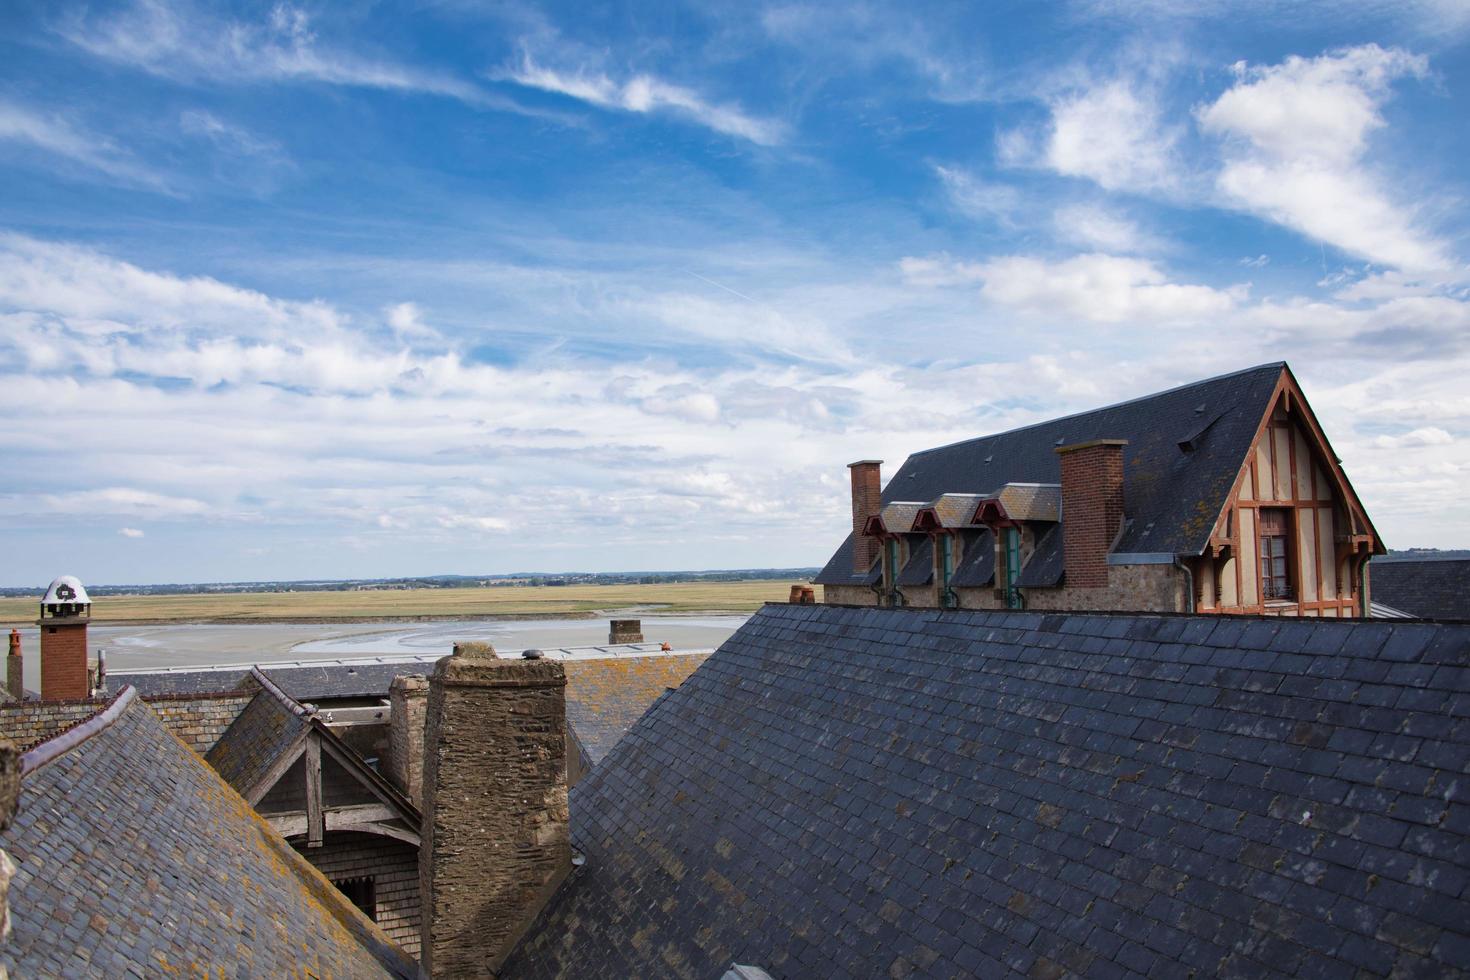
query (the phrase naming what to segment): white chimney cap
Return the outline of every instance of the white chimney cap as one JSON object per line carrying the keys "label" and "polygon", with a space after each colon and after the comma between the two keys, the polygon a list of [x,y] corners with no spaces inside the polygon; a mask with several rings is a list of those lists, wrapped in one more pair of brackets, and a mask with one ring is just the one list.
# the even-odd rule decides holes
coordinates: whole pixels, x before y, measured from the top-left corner
{"label": "white chimney cap", "polygon": [[61,604],[90,604],[90,599],[80,580],[73,576],[64,575],[55,579],[50,585],[42,601],[44,605]]}

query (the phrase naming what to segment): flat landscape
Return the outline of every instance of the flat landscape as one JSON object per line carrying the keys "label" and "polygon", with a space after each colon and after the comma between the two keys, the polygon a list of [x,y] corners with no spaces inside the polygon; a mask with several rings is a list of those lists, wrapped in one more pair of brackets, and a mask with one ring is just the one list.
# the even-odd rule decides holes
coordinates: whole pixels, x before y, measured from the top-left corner
{"label": "flat landscape", "polygon": [[[97,597],[92,609],[93,620],[112,623],[353,622],[384,620],[567,617],[630,609],[649,613],[752,612],[766,601],[786,601],[793,581],[760,580],[756,581],[671,583],[640,585],[591,585],[390,590],[116,596]],[[34,623],[40,597],[40,589],[35,598],[0,598],[0,620],[6,627]]]}

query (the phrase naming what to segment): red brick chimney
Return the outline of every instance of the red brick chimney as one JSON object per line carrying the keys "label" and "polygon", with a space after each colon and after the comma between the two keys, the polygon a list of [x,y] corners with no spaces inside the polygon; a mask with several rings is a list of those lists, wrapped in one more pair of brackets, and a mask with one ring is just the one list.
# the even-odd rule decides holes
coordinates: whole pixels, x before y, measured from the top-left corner
{"label": "red brick chimney", "polygon": [[38,624],[40,630],[41,694],[44,699],[85,699],[91,696],[87,652],[87,627],[90,616],[90,600],[80,582],[69,576],[62,576],[52,583],[41,603]]}
{"label": "red brick chimney", "polygon": [[852,493],[853,551],[853,569],[856,574],[866,574],[879,556],[879,543],[877,539],[863,535],[863,531],[869,517],[876,515],[881,509],[881,460],[864,460],[850,464]]}
{"label": "red brick chimney", "polygon": [[1099,439],[1057,448],[1060,455],[1062,508],[1061,517],[1065,558],[1065,585],[1074,588],[1100,588],[1108,585],[1107,557],[1122,524],[1124,514],[1123,449],[1127,440]]}
{"label": "red brick chimney", "polygon": [[422,845],[419,864],[422,901],[422,966],[426,975],[438,977],[492,976],[571,868],[566,771],[565,671],[560,663],[533,657],[502,661],[488,644],[456,644],[453,656],[439,660],[431,677],[424,748]]}
{"label": "red brick chimney", "polygon": [[7,658],[6,683],[7,691],[12,698],[18,701],[24,699],[23,662],[21,643],[21,637],[18,630],[12,629],[9,639],[9,649]]}

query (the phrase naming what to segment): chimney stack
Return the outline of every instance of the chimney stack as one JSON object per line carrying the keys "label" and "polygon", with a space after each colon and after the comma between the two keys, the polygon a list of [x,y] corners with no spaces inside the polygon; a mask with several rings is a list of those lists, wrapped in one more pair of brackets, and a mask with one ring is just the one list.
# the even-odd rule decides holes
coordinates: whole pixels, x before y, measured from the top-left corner
{"label": "chimney stack", "polygon": [[9,695],[16,701],[24,700],[23,661],[20,632],[12,628],[9,638],[9,648],[7,660],[6,685]]}
{"label": "chimney stack", "polygon": [[869,517],[876,515],[881,509],[881,460],[863,460],[850,464],[852,495],[852,513],[853,569],[856,574],[867,574],[879,555],[879,542],[874,538],[865,536],[863,531]]}
{"label": "chimney stack", "polygon": [[87,652],[87,627],[90,616],[90,599],[81,583],[71,576],[60,576],[50,585],[40,607],[41,696],[45,699],[87,699],[91,694]]}
{"label": "chimney stack", "polygon": [[561,663],[544,659],[501,660],[487,643],[456,644],[452,656],[439,660],[430,678],[423,778],[423,818],[420,870],[423,917],[422,968],[430,976],[492,976],[571,867],[566,774],[565,672]]}
{"label": "chimney stack", "polygon": [[1099,439],[1061,447],[1054,450],[1060,455],[1062,508],[1061,513],[1066,587],[1074,588],[1102,588],[1108,585],[1107,557],[1122,525],[1124,513],[1123,448],[1128,441],[1117,439]]}
{"label": "chimney stack", "polygon": [[426,713],[430,681],[423,675],[402,675],[394,678],[390,686],[389,746],[386,759],[389,779],[422,811],[422,778]]}

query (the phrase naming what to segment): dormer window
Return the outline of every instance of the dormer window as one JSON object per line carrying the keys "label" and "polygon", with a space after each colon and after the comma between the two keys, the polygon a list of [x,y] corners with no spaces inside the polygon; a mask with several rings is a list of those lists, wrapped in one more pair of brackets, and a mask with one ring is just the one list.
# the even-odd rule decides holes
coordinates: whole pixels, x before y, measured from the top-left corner
{"label": "dormer window", "polygon": [[1260,577],[1263,599],[1268,600],[1290,600],[1293,594],[1289,571],[1289,523],[1286,510],[1282,508],[1261,508],[1260,513]]}

